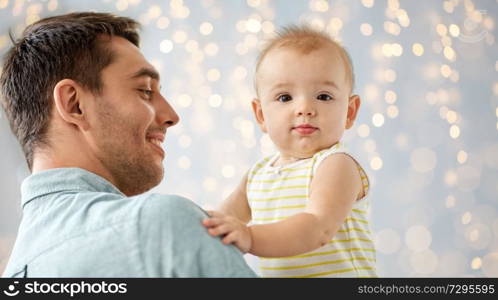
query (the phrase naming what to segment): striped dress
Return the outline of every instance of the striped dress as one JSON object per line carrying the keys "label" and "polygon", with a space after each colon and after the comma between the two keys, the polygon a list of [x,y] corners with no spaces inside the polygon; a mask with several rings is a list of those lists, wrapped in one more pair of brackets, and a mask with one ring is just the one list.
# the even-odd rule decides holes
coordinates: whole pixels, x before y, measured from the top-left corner
{"label": "striped dress", "polygon": [[[368,219],[369,204],[367,196],[355,202],[349,215],[335,236],[325,245],[313,251],[292,257],[272,258],[259,258],[260,269],[262,277],[376,277],[375,265],[376,257]],[[327,157],[335,153],[347,153],[341,142],[328,149],[322,150],[310,158],[297,161],[287,165],[276,167],[272,166],[279,156],[278,154],[262,159],[248,172],[247,195],[252,215],[252,224],[265,224],[277,222],[295,214],[304,211],[309,198],[311,181],[320,163]],[[368,191],[368,179],[362,167],[356,163],[363,182],[365,196]]]}

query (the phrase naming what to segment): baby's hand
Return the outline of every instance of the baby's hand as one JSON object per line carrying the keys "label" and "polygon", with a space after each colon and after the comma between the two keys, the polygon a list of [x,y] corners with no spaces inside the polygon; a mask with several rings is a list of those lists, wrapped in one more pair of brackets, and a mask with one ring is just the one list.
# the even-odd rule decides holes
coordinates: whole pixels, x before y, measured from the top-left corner
{"label": "baby's hand", "polygon": [[229,244],[233,243],[241,252],[246,253],[250,250],[252,243],[252,239],[250,229],[242,222],[236,218],[231,216],[225,215],[219,212],[212,211],[208,211],[210,218],[203,220],[203,225],[208,228],[208,233],[213,236],[218,236],[222,235],[222,242],[225,244]]}

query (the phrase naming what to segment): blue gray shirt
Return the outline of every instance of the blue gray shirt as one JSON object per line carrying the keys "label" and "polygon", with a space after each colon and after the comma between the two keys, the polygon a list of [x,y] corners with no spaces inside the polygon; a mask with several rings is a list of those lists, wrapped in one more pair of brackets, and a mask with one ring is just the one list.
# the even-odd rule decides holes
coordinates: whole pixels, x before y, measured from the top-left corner
{"label": "blue gray shirt", "polygon": [[200,223],[207,214],[191,201],[175,195],[145,194],[132,197],[127,197],[105,179],[85,170],[77,168],[63,168],[44,171],[32,175],[25,179],[21,187],[22,196],[23,216],[14,248],[3,276],[10,277],[255,277],[254,273],[246,263],[238,249],[231,245],[227,246],[222,243],[219,238],[211,237]]}

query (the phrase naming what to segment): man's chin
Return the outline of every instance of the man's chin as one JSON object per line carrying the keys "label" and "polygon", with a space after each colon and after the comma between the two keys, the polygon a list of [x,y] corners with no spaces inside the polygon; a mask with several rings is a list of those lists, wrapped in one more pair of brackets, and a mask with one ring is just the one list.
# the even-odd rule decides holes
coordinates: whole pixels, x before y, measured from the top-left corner
{"label": "man's chin", "polygon": [[122,184],[120,188],[121,192],[128,196],[133,196],[141,194],[146,192],[150,190],[160,184],[164,176],[164,169],[162,165],[158,166],[155,164],[148,164],[151,166],[146,168],[144,164],[139,167],[128,171],[127,176],[120,181],[126,184]]}

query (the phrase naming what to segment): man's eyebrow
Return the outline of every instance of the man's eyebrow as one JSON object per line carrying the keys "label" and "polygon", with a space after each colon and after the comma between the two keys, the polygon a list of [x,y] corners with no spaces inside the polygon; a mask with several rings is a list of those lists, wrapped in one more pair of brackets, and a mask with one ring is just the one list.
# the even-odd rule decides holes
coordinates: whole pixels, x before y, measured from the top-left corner
{"label": "man's eyebrow", "polygon": [[145,76],[150,77],[153,79],[158,80],[160,79],[160,76],[158,72],[153,69],[145,67],[142,68],[134,73],[128,78],[133,79],[134,79]]}

